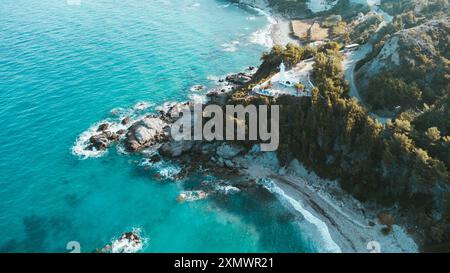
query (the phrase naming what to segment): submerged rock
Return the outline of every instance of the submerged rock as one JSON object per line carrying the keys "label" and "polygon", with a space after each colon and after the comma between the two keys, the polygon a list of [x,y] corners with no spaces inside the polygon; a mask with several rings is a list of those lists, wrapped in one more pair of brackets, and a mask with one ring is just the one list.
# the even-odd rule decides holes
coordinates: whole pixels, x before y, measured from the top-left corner
{"label": "submerged rock", "polygon": [[150,163],[151,162],[152,163],[156,163],[161,161],[161,157],[157,154],[155,154],[153,155],[149,158]]}

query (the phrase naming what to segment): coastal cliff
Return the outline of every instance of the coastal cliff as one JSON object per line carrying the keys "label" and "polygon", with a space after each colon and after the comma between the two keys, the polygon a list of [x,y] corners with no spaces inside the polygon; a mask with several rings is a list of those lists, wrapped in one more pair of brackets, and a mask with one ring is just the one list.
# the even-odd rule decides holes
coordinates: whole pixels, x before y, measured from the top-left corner
{"label": "coastal cliff", "polygon": [[[441,111],[447,100],[439,99],[439,103],[416,113],[406,112],[393,117],[392,121],[382,125],[361,102],[349,97],[349,86],[345,80],[342,62],[345,53],[340,51],[341,45],[335,42],[326,42],[316,47],[276,46],[262,57],[263,62],[255,74],[240,73],[220,80],[225,82],[238,79],[230,89],[220,88],[208,96],[213,103],[282,105],[281,119],[281,145],[277,153],[262,153],[255,148],[254,142],[246,142],[242,145],[220,141],[190,141],[174,142],[168,133],[180,106],[192,107],[192,103],[176,103],[154,115],[149,115],[136,120],[123,122],[126,131],[109,132],[107,128],[117,128],[117,124],[98,127],[96,133],[86,143],[86,150],[108,149],[113,143],[124,144],[128,152],[145,154],[152,165],[165,159],[183,163],[187,168],[174,178],[178,179],[187,173],[209,169],[230,179],[225,183],[200,185],[193,197],[185,191],[179,196],[179,201],[202,199],[214,194],[223,193],[223,188],[231,187],[235,190],[245,190],[263,187],[285,201],[294,212],[311,225],[325,242],[321,250],[336,252],[365,252],[371,239],[383,243],[383,251],[408,252],[418,251],[417,246],[407,234],[412,233],[424,244],[440,244],[448,241],[450,220],[447,152],[441,153],[450,147],[446,125],[448,109]],[[361,66],[359,73],[379,74],[382,69],[397,69],[401,63],[411,63],[398,52],[400,41],[413,48],[417,40],[425,44],[424,53],[433,52],[442,42],[435,42],[434,27],[439,24],[430,22],[420,27],[403,30],[388,37],[381,52]],[[284,95],[276,97],[255,94],[251,89],[254,85],[270,79],[276,73],[281,62],[292,68],[307,61],[315,60],[307,77],[312,86],[311,96],[299,97]],[[259,8],[270,8],[279,11],[279,6],[275,6],[273,1],[233,1]],[[444,121],[438,124],[425,118],[426,115],[439,116]]]}

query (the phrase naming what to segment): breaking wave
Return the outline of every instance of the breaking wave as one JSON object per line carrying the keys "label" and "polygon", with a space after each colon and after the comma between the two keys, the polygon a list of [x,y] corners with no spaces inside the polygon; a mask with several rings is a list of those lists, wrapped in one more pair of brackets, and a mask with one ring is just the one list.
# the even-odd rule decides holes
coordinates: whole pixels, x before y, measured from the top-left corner
{"label": "breaking wave", "polygon": [[333,240],[326,224],[322,221],[316,217],[302,206],[302,204],[286,194],[282,189],[275,184],[272,180],[267,178],[261,183],[266,189],[280,197],[284,200],[288,202],[294,209],[301,213],[306,220],[310,223],[314,225],[317,229],[322,238],[324,251],[332,253],[341,253],[342,251],[341,249]]}

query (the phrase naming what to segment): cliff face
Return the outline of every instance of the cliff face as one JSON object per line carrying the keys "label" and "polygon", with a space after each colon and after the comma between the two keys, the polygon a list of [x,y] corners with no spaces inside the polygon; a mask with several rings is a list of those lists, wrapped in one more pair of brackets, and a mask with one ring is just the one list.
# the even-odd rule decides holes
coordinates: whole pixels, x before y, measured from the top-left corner
{"label": "cliff face", "polygon": [[400,31],[391,36],[385,43],[383,47],[377,56],[362,66],[358,73],[362,84],[367,83],[367,79],[382,72],[399,72],[406,67],[419,67],[427,64],[432,66],[427,69],[435,68],[446,54],[445,50],[449,44],[450,25],[448,20],[433,20],[416,27]]}
{"label": "cliff face", "polygon": [[399,31],[388,37],[386,41],[378,54],[360,68],[357,73],[358,84],[362,92],[369,87],[370,79],[382,73],[390,73],[402,79],[407,83],[416,83],[423,93],[424,102],[431,103],[438,97],[442,95],[442,91],[448,83],[442,81],[449,72],[449,54],[448,49],[450,45],[450,24],[448,18],[438,20],[432,20],[415,27]]}

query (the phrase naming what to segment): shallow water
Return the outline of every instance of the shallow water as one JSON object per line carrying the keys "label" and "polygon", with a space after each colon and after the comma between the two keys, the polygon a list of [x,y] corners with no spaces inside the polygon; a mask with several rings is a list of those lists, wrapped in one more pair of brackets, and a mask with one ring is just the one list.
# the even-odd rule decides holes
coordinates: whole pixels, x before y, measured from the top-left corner
{"label": "shallow water", "polygon": [[[114,148],[100,158],[82,159],[70,153],[76,138],[93,124],[111,116],[109,111],[118,107],[129,108],[142,100],[157,105],[166,101],[187,100],[192,93],[189,88],[196,84],[211,86],[210,78],[241,70],[250,65],[257,65],[264,46],[253,43],[247,38],[267,25],[267,18],[254,11],[242,9],[225,1],[205,0],[131,0],[127,1],[99,0],[82,0],[80,5],[69,5],[64,0],[1,0],[0,6],[0,119],[4,127],[0,131],[0,231],[0,252],[66,252],[67,241],[79,241],[83,252],[90,252],[103,246],[134,227],[140,228],[148,241],[143,250],[147,252],[292,252],[315,251],[314,243],[302,231],[291,214],[271,195],[265,192],[251,193],[240,192],[223,200],[208,199],[195,202],[178,203],[175,199],[182,188],[180,184],[169,179],[159,181],[153,177],[153,171],[140,166],[141,157],[118,154]],[[197,183],[203,180],[203,176],[192,176],[185,183]],[[171,167],[169,163],[160,168]]]}

